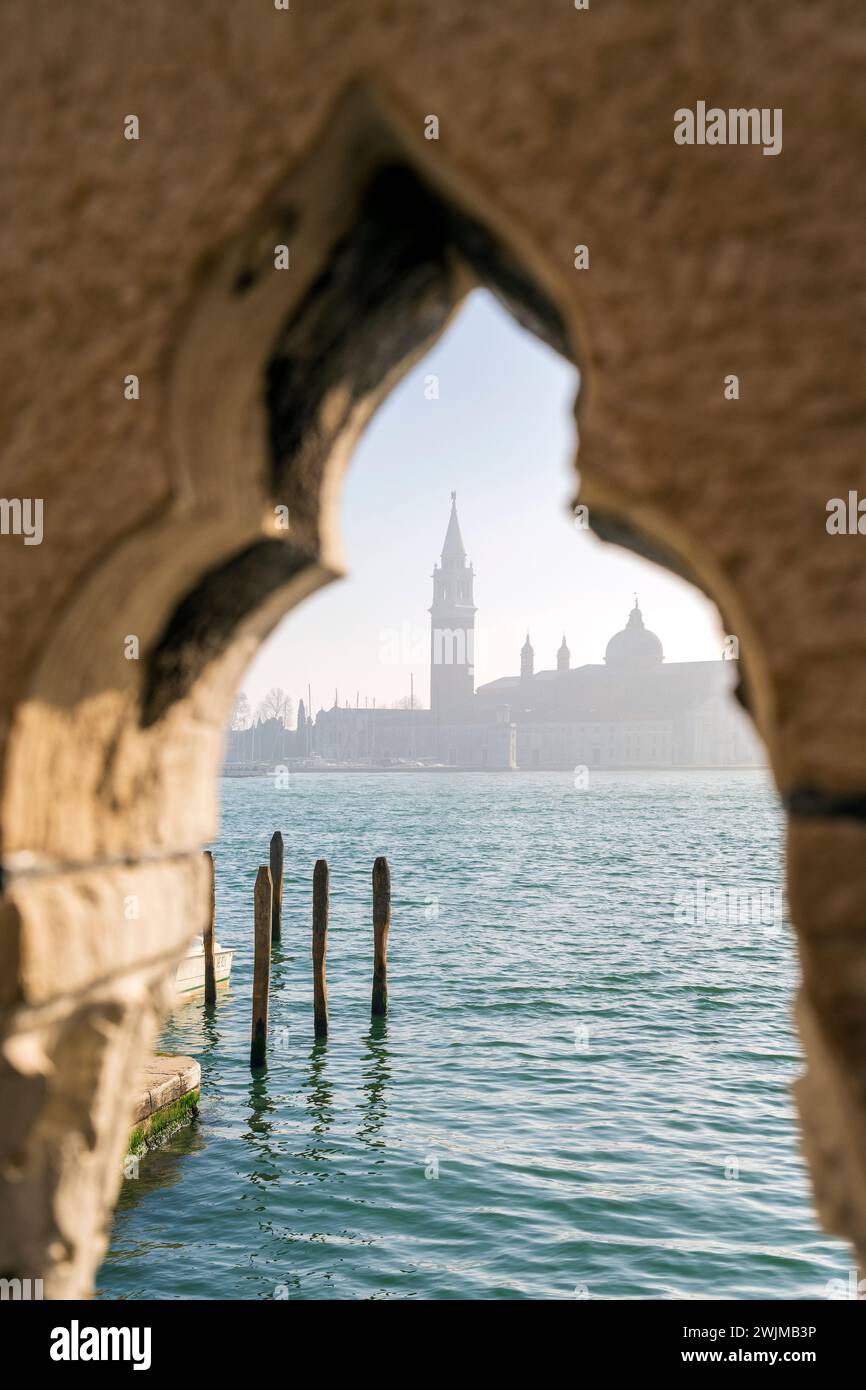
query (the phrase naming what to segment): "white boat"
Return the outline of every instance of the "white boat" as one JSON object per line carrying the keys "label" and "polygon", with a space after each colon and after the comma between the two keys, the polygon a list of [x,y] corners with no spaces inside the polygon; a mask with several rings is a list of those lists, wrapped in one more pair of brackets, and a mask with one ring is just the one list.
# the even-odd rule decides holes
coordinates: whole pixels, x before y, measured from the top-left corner
{"label": "white boat", "polygon": [[[205,967],[203,937],[199,935],[192,939],[187,953],[177,966],[175,978],[175,989],[177,993],[186,993],[204,989],[205,981]],[[221,948],[218,942],[215,942],[215,978],[217,983],[227,980],[230,974],[234,951]]]}

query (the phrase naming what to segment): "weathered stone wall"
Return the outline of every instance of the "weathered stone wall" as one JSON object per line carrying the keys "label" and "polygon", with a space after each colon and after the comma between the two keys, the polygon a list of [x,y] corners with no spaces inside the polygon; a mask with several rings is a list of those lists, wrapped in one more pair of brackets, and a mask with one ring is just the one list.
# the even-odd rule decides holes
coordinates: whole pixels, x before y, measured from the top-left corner
{"label": "weathered stone wall", "polygon": [[[749,702],[791,809],[791,900],[805,965],[801,1010],[810,1068],[799,1093],[822,1217],[866,1249],[866,925],[860,884],[866,835],[866,538],[826,535],[825,503],[861,483],[864,419],[864,11],[858,0],[590,2],[519,0],[293,0],[290,11],[220,0],[128,6],[93,0],[77,6],[7,6],[0,17],[4,167],[3,496],[44,498],[44,543],[1,536],[0,830],[4,860],[0,1105],[6,1120],[0,1140],[0,1272],[45,1277],[53,1295],[85,1289],[99,1256],[128,1126],[128,1061],[156,1030],[164,978],[205,908],[197,849],[213,832],[221,732],[239,673],[284,610],[341,569],[336,512],[340,477],[364,421],[478,277],[494,286],[524,320],[580,364],[580,492],[598,532],[664,558],[711,592],[741,644]],[[672,113],[694,103],[783,108],[784,150],[770,159],[755,147],[675,145]],[[275,244],[290,246],[291,269],[274,269]],[[575,244],[589,246],[590,269],[573,268]],[[140,400],[124,399],[124,377],[140,377]],[[740,400],[724,399],[724,377],[739,376]],[[276,505],[290,507],[290,532],[275,527]],[[140,139],[124,139],[126,115],[140,118]],[[439,140],[423,138],[429,114],[440,118]],[[125,659],[126,636],[139,637],[140,659]]]}

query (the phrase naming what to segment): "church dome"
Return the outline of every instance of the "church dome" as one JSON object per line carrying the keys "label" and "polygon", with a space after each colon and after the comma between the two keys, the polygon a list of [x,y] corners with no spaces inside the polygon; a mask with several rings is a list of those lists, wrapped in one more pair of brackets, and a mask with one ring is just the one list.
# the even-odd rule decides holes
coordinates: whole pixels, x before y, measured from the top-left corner
{"label": "church dome", "polygon": [[614,635],[607,644],[604,661],[611,666],[651,666],[663,662],[663,651],[661,642],[657,636],[645,627],[641,611],[636,600],[625,628]]}

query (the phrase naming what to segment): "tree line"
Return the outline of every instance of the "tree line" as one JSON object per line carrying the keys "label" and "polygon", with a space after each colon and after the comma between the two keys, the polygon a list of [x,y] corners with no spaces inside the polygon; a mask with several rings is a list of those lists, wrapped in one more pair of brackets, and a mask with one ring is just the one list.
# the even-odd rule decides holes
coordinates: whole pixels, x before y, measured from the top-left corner
{"label": "tree line", "polygon": [[276,719],[286,728],[292,727],[294,716],[294,701],[280,686],[270,689],[254,710],[245,691],[239,691],[233,708],[229,727],[234,731],[240,731],[248,729],[254,725]]}

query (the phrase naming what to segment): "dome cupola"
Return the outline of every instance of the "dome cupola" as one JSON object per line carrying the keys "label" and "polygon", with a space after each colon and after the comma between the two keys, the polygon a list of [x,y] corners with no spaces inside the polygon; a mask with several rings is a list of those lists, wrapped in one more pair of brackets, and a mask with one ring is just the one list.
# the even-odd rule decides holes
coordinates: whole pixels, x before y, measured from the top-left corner
{"label": "dome cupola", "polygon": [[635,604],[629,615],[625,628],[615,634],[608,642],[605,653],[605,661],[607,665],[621,668],[650,667],[660,664],[663,660],[663,651],[661,642],[657,636],[645,627],[641,611],[635,597]]}

